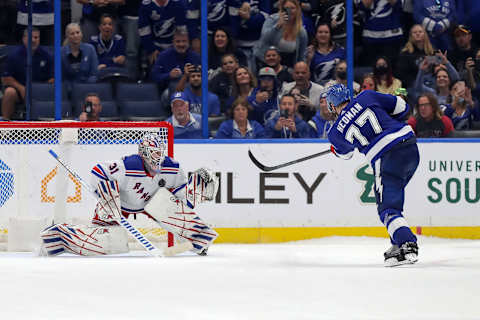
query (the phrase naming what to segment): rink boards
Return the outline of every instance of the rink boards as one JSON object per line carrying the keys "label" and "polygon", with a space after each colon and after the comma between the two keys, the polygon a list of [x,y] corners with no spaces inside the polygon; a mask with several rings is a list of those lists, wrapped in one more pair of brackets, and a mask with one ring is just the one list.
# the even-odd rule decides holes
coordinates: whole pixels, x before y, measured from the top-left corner
{"label": "rink boards", "polygon": [[[215,203],[203,205],[196,210],[207,222],[213,224],[220,234],[219,242],[275,242],[306,239],[335,235],[364,235],[386,237],[386,232],[378,219],[373,190],[374,175],[362,155],[356,154],[350,162],[339,159],[330,154],[271,172],[262,172],[249,160],[248,153],[249,148],[260,161],[269,166],[300,158],[330,148],[327,143],[235,143],[222,143],[215,141],[208,143],[191,143],[176,142],[175,147],[175,157],[187,172],[205,165],[215,170],[221,179],[220,189]],[[419,167],[406,191],[405,215],[413,230],[419,234],[458,238],[480,238],[480,153],[478,142],[449,142],[419,143],[421,158]],[[36,216],[52,215],[55,198],[55,181],[58,174],[55,163],[48,153],[49,146],[28,146],[35,156],[28,161],[28,180],[18,178],[20,169],[15,166],[25,154],[14,151],[4,152],[0,155],[0,183],[4,194],[0,204],[0,222],[4,225],[9,216],[16,214],[18,205],[18,195],[15,191],[19,183],[28,184],[28,192],[21,196],[30,200],[21,204],[28,207],[29,214]],[[136,146],[74,146],[68,147],[69,159],[72,165],[85,180],[89,178],[91,168],[99,161],[112,160],[136,152]],[[94,202],[74,179],[68,180],[66,208],[68,218],[77,221],[88,221],[94,208]]]}

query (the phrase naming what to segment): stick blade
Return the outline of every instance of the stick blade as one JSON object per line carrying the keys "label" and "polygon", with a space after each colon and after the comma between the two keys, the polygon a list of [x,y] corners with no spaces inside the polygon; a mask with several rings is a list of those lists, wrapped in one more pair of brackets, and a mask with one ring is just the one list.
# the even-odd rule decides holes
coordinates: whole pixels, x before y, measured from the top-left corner
{"label": "stick blade", "polygon": [[268,172],[274,170],[270,167],[267,167],[257,160],[251,151],[252,150],[248,150],[248,153],[249,157],[251,160],[260,170]]}

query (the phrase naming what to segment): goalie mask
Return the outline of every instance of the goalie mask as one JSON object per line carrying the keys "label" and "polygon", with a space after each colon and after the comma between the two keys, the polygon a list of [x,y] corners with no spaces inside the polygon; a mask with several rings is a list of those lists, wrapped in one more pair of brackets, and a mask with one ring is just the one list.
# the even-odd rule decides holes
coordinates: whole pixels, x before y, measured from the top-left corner
{"label": "goalie mask", "polygon": [[147,133],[139,145],[139,154],[142,158],[148,170],[157,173],[159,172],[161,163],[162,163],[167,155],[167,144],[161,139],[159,135],[152,133]]}

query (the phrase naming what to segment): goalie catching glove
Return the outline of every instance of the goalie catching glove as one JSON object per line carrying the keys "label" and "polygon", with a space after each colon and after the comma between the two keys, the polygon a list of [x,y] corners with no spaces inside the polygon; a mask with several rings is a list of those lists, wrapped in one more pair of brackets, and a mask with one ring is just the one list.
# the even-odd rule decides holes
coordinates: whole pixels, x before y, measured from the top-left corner
{"label": "goalie catching glove", "polygon": [[187,194],[187,200],[195,207],[198,203],[202,203],[208,201],[213,201],[217,193],[219,185],[219,180],[213,171],[207,168],[201,168],[194,171],[190,176],[188,181]]}

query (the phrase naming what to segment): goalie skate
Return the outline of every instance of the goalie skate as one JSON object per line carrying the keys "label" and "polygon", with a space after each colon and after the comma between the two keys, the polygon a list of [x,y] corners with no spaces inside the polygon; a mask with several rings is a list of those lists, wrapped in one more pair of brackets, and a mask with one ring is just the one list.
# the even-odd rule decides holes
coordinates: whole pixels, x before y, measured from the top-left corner
{"label": "goalie skate", "polygon": [[412,242],[406,242],[399,247],[398,245],[394,245],[384,253],[384,265],[387,267],[392,267],[407,264],[413,264],[418,261],[418,247],[416,243]]}

